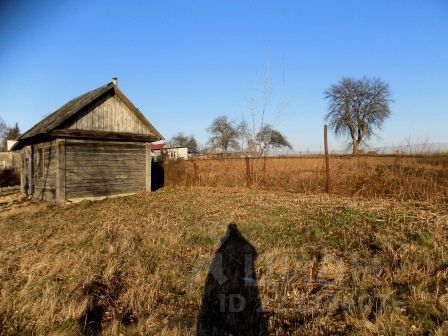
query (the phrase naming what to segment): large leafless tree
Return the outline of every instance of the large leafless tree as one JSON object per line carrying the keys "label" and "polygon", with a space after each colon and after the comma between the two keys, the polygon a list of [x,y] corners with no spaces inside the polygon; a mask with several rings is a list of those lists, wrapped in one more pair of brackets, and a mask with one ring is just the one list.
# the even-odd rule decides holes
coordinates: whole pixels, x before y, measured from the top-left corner
{"label": "large leafless tree", "polygon": [[329,110],[325,118],[336,135],[349,138],[353,154],[357,154],[359,150],[360,145],[369,139],[374,133],[376,129],[381,129],[383,122],[391,115],[390,104],[392,101],[392,95],[388,84],[377,78],[369,78],[355,79],[346,77],[325,91],[325,98],[329,103]]}
{"label": "large leafless tree", "polygon": [[229,120],[227,116],[219,116],[215,118],[210,127],[207,129],[210,134],[209,140],[213,148],[221,152],[225,155],[228,151],[233,149],[236,150],[240,148],[238,140],[240,133],[237,125],[233,121]]}

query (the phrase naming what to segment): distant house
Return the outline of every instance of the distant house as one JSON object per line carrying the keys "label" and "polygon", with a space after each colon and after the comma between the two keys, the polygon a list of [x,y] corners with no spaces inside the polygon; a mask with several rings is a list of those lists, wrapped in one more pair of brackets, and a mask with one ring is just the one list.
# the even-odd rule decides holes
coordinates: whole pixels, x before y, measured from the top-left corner
{"label": "distant house", "polygon": [[18,169],[20,165],[20,157],[18,153],[10,152],[0,152],[0,170],[3,169],[16,168]]}
{"label": "distant house", "polygon": [[154,143],[150,145],[152,155],[152,159],[155,161],[161,161],[162,159],[162,150],[169,147],[168,144],[164,143]]}
{"label": "distant house", "polygon": [[11,140],[7,140],[7,151],[3,152],[0,152],[0,170],[5,169],[19,169],[20,165],[20,154],[15,152],[10,151],[12,147],[16,142],[17,141]]}
{"label": "distant house", "polygon": [[180,159],[187,160],[188,158],[188,148],[186,147],[173,147],[171,148],[167,148],[162,150],[166,155],[168,159],[175,160]]}
{"label": "distant house", "polygon": [[70,101],[19,137],[12,149],[21,153],[21,186],[23,192],[35,198],[50,201],[62,202],[81,198],[127,194],[146,189],[151,190],[151,159],[150,142],[162,140],[162,136],[144,116],[118,88],[116,77],[112,82],[91,91]]}
{"label": "distant house", "polygon": [[186,160],[188,159],[188,148],[186,147],[170,147],[165,143],[159,143],[157,144],[151,144],[151,149],[154,162],[155,161],[160,161],[164,158],[171,160],[183,159]]}
{"label": "distant house", "polygon": [[14,146],[17,141],[15,140],[7,140],[7,151],[11,151],[12,147]]}

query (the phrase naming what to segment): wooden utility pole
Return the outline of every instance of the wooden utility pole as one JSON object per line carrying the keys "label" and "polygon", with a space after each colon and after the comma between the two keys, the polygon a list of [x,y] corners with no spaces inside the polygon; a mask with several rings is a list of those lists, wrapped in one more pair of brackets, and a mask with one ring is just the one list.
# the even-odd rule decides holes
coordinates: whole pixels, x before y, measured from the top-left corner
{"label": "wooden utility pole", "polygon": [[325,155],[326,175],[326,192],[329,193],[330,193],[330,171],[329,162],[328,143],[328,137],[327,133],[328,126],[326,125],[324,125],[324,141]]}

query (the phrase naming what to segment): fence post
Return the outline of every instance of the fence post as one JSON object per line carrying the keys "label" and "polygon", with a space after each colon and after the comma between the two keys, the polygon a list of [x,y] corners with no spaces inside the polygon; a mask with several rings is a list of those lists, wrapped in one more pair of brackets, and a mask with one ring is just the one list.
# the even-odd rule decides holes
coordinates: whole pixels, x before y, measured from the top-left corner
{"label": "fence post", "polygon": [[249,157],[245,157],[246,165],[246,176],[247,186],[249,189],[252,185],[252,176],[250,164],[250,159]]}
{"label": "fence post", "polygon": [[264,187],[266,184],[266,169],[267,159],[265,155],[263,158],[263,163],[262,172],[263,176],[262,177],[261,183]]}
{"label": "fence post", "polygon": [[199,184],[199,170],[198,166],[196,162],[194,162],[194,167],[193,165],[194,171],[194,186],[198,186]]}
{"label": "fence post", "polygon": [[329,161],[328,144],[328,138],[327,133],[328,126],[326,125],[324,125],[324,140],[325,156],[326,176],[326,192],[330,194],[331,184]]}

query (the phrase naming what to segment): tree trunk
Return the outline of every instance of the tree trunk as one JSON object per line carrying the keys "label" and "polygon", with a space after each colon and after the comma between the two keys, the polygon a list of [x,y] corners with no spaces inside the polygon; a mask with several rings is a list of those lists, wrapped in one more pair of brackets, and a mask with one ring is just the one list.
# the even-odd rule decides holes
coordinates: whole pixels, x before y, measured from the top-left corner
{"label": "tree trunk", "polygon": [[361,140],[359,139],[355,139],[357,140],[353,140],[352,145],[353,149],[352,154],[354,155],[359,154],[359,150],[360,150],[359,148],[361,144]]}
{"label": "tree trunk", "polygon": [[352,154],[354,155],[358,154],[359,148],[359,143],[357,141],[353,141],[352,144]]}

